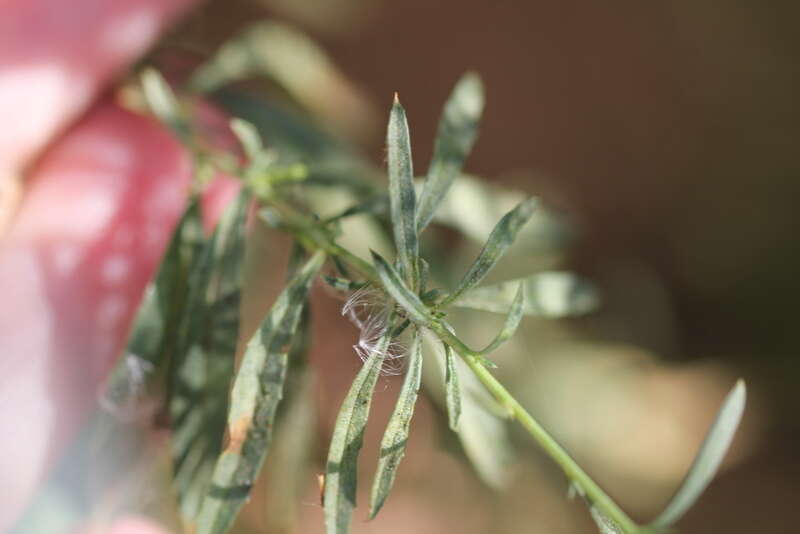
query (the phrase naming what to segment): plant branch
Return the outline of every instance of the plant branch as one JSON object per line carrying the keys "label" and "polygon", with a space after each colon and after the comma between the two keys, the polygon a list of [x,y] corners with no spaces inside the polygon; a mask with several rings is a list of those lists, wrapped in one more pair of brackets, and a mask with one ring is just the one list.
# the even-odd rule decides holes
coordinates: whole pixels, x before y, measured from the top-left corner
{"label": "plant branch", "polygon": [[456,349],[478,379],[539,444],[542,448],[561,468],[571,482],[577,485],[591,505],[612,521],[627,534],[643,534],[648,531],[640,527],[616,504],[528,412],[491,373],[476,356],[462,353]]}
{"label": "plant branch", "polygon": [[[569,480],[579,488],[591,505],[619,526],[625,534],[645,534],[649,529],[638,526],[599,486],[490,372],[486,367],[480,353],[469,348],[441,322],[435,321],[428,324],[420,325],[429,329],[458,353],[483,385],[508,411],[511,416],[518,421],[543,449],[561,468]],[[349,264],[374,283],[381,284],[372,265],[337,244],[325,230],[288,213],[283,213],[284,228],[293,234],[308,248],[319,248]]]}

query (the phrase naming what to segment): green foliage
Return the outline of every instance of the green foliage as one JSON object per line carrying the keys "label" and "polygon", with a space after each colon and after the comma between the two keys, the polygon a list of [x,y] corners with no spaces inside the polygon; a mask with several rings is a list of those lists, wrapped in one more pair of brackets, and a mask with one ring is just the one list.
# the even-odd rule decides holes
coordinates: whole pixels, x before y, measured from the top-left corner
{"label": "green foliage", "polygon": [[420,197],[417,219],[417,225],[420,232],[429,224],[455,179],[459,175],[477,137],[478,126],[484,105],[484,94],[483,85],[478,75],[474,73],[467,73],[459,80],[445,106],[440,123],[433,156]]}
{"label": "green foliage", "polygon": [[596,309],[599,303],[597,292],[591,284],[571,273],[563,272],[541,272],[522,278],[474,288],[464,293],[452,303],[453,306],[499,313],[508,313],[519,289],[524,293],[523,313],[527,315],[557,318],[583,315]]}
{"label": "green foliage", "polygon": [[177,331],[182,321],[182,314],[189,290],[187,282],[188,271],[202,244],[203,237],[198,203],[192,200],[177,226],[155,277],[147,286],[129,334],[126,349],[126,354],[110,375],[101,398],[103,405],[113,413],[132,416],[143,396],[154,393],[149,390],[156,377],[163,376],[174,348],[176,338],[170,334]]}
{"label": "green foliage", "polygon": [[655,528],[661,529],[671,526],[679,520],[692,506],[714,477],[729,447],[742,416],[744,410],[746,395],[746,389],[743,381],[739,380],[726,398],[703,444],[683,482],[665,509],[650,525]]}
{"label": "green foliage", "polygon": [[399,464],[405,453],[409,432],[411,419],[413,415],[421,380],[422,366],[422,341],[420,333],[416,330],[409,354],[408,368],[402,388],[380,445],[380,456],[372,489],[370,505],[370,518],[374,518],[383,505],[393,485]]}
{"label": "green foliage", "polygon": [[486,348],[481,351],[481,354],[489,354],[498,348],[512,337],[516,331],[519,325],[523,315],[524,299],[524,294],[523,287],[520,285],[502,328],[495,338]]}
{"label": "green foliage", "polygon": [[399,273],[384,259],[377,253],[373,251],[372,254],[374,265],[383,286],[390,296],[399,304],[410,319],[423,326],[433,324],[436,320],[431,312],[421,300],[419,296],[413,292],[410,288],[405,285]]}
{"label": "green foliage", "polygon": [[167,125],[185,142],[189,141],[190,129],[178,100],[160,73],[152,69],[146,69],[143,73],[141,78],[143,94],[151,111],[162,121]]}
{"label": "green foliage", "polygon": [[415,289],[419,287],[419,256],[416,217],[416,197],[414,189],[412,161],[408,126],[405,112],[395,94],[387,134],[387,154],[391,216],[393,231],[399,262],[400,277],[406,281],[410,288]]}
{"label": "green foliage", "polygon": [[230,407],[227,418],[228,430],[228,443],[217,460],[210,487],[205,496],[197,521],[197,532],[203,534],[220,534],[227,531],[239,510],[246,500],[267,453],[272,436],[272,429],[278,405],[283,396],[283,385],[288,365],[288,355],[300,318],[310,285],[322,265],[324,254],[318,251],[293,278],[278,298],[257,332],[249,341],[232,389]]}
{"label": "green foliage", "polygon": [[[394,321],[388,321],[387,326],[350,387],[339,412],[330,443],[324,481],[324,503],[326,528],[329,534],[349,532],[352,512],[356,504],[357,476],[357,462],[369,413],[373,391],[385,356],[392,339]],[[388,316],[391,312],[387,311],[383,312]]]}
{"label": "green foliage", "polygon": [[[395,98],[387,130],[387,177],[352,150],[301,116],[263,98],[226,85],[239,76],[266,76],[312,108],[287,63],[285,51],[260,48],[266,38],[307,46],[279,27],[258,24],[231,42],[193,75],[188,86],[197,91],[216,91],[214,99],[237,118],[230,125],[245,152],[247,163],[232,162],[225,170],[241,178],[243,189],[210,238],[201,236],[198,205],[192,202],[178,228],[134,324],[127,350],[157,370],[148,379],[163,382],[171,421],[175,489],[187,530],[204,534],[223,534],[230,529],[260,475],[277,428],[272,469],[266,475],[272,500],[270,528],[280,532],[291,528],[291,502],[302,488],[296,473],[305,473],[313,427],[313,374],[304,362],[310,339],[309,290],[329,258],[338,275],[322,274],[327,286],[349,298],[345,308],[360,331],[358,349],[364,360],[340,406],[328,450],[322,493],[327,534],[348,534],[356,503],[358,462],[376,383],[384,366],[405,355],[406,375],[382,440],[370,500],[370,519],[386,504],[407,444],[420,385],[447,413],[447,420],[479,476],[492,487],[503,487],[511,454],[506,420],[515,420],[562,470],[573,488],[578,488],[602,532],[655,533],[676,523],[710,482],[730,443],[744,408],[744,385],[739,382],[727,399],[685,481],[663,513],[649,526],[638,526],[563,449],[488,369],[495,366],[485,357],[513,337],[525,315],[563,317],[586,313],[597,307],[598,297],[591,285],[568,272],[540,272],[488,285],[480,285],[516,242],[530,248],[537,234],[524,231],[540,213],[538,200],[517,193],[493,189],[461,173],[475,139],[484,104],[483,85],[475,73],[460,79],[444,108],[433,157],[423,183],[415,184],[409,131],[404,109]],[[240,311],[247,208],[255,198],[260,219],[293,239],[286,285],[247,344],[238,370],[234,370]],[[439,284],[437,258],[421,258],[420,233],[431,223],[443,223],[474,240],[487,238],[480,253],[451,291]],[[170,125],[190,147],[197,162],[219,162],[194,140],[184,103],[153,70],[141,78],[143,95],[156,116]],[[470,348],[459,336],[452,323],[451,306],[507,314],[502,328],[482,351]],[[364,240],[367,247],[397,253],[390,261],[375,251],[368,262],[346,244],[348,225],[361,218],[379,222]],[[112,376],[106,400],[114,404],[127,404],[134,378],[123,361]],[[322,205],[339,193],[348,202],[331,209]],[[442,371],[435,381],[424,380],[432,363]],[[325,202],[314,202],[312,191],[326,190]],[[311,54],[305,59],[319,66],[321,58]]]}
{"label": "green foliage", "polygon": [[449,426],[452,430],[457,432],[461,415],[461,394],[458,375],[455,358],[451,347],[445,343],[443,343],[445,354],[445,380],[446,402]]}
{"label": "green foliage", "polygon": [[489,272],[497,263],[511,246],[519,231],[531,216],[536,205],[535,199],[530,199],[520,203],[500,220],[493,230],[478,257],[459,283],[454,291],[446,297],[442,305],[447,305],[458,299],[462,294],[476,286]]}
{"label": "green foliage", "polygon": [[184,318],[177,340],[171,371],[169,406],[172,430],[172,451],[175,473],[175,484],[183,518],[188,524],[194,521],[211,480],[214,465],[221,451],[228,403],[228,391],[233,372],[233,356],[236,350],[239,327],[239,310],[242,286],[242,264],[244,256],[244,224],[250,195],[245,190],[224,213],[214,233],[204,246],[188,277],[189,291]]}

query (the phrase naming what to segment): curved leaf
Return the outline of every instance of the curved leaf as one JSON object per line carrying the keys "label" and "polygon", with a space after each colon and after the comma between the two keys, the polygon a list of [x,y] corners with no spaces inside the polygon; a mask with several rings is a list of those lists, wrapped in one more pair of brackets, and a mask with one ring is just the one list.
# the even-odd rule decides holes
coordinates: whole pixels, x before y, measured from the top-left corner
{"label": "curved leaf", "polygon": [[371,494],[370,511],[370,518],[374,518],[382,507],[393,485],[398,467],[405,453],[408,438],[411,419],[413,415],[421,380],[422,364],[422,340],[418,329],[414,335],[414,339],[410,352],[408,366],[404,382],[395,407],[389,421],[380,445],[380,456]]}
{"label": "curved leaf", "polygon": [[199,255],[189,274],[189,290],[182,324],[177,336],[174,355],[170,363],[169,396],[169,410],[172,432],[171,448],[174,466],[174,481],[183,520],[189,522],[195,519],[211,479],[215,461],[221,450],[227,410],[230,380],[233,374],[240,319],[239,315],[243,274],[243,264],[245,240],[245,220],[250,196],[244,190],[226,209],[214,232]]}
{"label": "curved leaf", "polygon": [[516,295],[502,328],[493,341],[485,348],[479,352],[483,355],[489,354],[511,338],[516,331],[523,316],[524,296],[523,286],[519,285]]}
{"label": "curved leaf", "polygon": [[532,215],[537,202],[532,198],[522,202],[504,216],[500,220],[494,228],[478,257],[452,293],[445,298],[441,305],[443,307],[455,301],[465,292],[477,285],[488,273],[511,246],[519,231]]}
{"label": "curved leaf", "polygon": [[459,383],[455,357],[451,347],[443,342],[445,354],[445,395],[449,426],[452,430],[457,432],[461,413],[461,393]]}
{"label": "curved leaf", "polygon": [[734,387],[727,396],[701,448],[683,482],[665,509],[650,525],[656,528],[665,528],[677,522],[693,505],[714,477],[730,445],[742,416],[746,399],[746,389],[743,380],[739,379]]}
{"label": "curved leaf", "polygon": [[354,380],[344,400],[337,417],[328,455],[324,485],[324,494],[325,523],[328,534],[344,534],[349,532],[352,511],[356,504],[357,480],[357,460],[363,441],[363,436],[369,414],[373,390],[380,372],[386,351],[391,341],[394,326],[390,323]]}
{"label": "curved leaf", "polygon": [[419,201],[417,216],[417,228],[420,233],[429,223],[454,180],[459,174],[477,136],[478,125],[484,106],[484,88],[479,76],[469,71],[457,83],[445,106],[440,122],[433,156]]}
{"label": "curved leaf", "polygon": [[310,287],[324,260],[324,254],[317,251],[298,272],[277,299],[259,329],[249,341],[231,392],[231,405],[228,414],[228,443],[216,463],[211,485],[203,501],[196,525],[197,534],[222,534],[228,530],[242,506],[249,497],[250,491],[268,451],[276,411],[283,394],[283,385],[288,364],[288,355]]}
{"label": "curved leaf", "polygon": [[551,271],[538,273],[522,278],[474,288],[461,295],[452,305],[458,307],[474,309],[498,313],[508,313],[516,294],[516,290],[520,285],[524,288],[525,302],[523,314],[553,318],[569,317],[589,313],[599,306],[600,298],[594,286],[584,279],[568,272]]}
{"label": "curved leaf", "polygon": [[104,409],[118,416],[125,417],[135,415],[138,402],[147,392],[149,384],[153,378],[159,375],[167,364],[174,347],[174,333],[178,331],[189,291],[188,274],[192,260],[202,246],[203,235],[198,202],[193,200],[186,209],[173,234],[155,277],[146,288],[129,334],[125,352],[106,381],[100,401]]}

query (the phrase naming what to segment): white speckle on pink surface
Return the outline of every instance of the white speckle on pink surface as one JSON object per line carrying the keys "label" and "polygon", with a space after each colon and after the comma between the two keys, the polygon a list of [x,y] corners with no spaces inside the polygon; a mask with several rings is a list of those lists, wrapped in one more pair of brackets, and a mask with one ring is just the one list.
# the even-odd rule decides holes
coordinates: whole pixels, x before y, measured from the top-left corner
{"label": "white speckle on pink surface", "polygon": [[58,243],[52,249],[52,258],[53,266],[59,276],[68,276],[78,265],[82,258],[82,253],[80,248],[71,243]]}
{"label": "white speckle on pink surface", "polygon": [[97,326],[101,329],[106,330],[116,328],[125,315],[128,304],[127,299],[121,295],[117,294],[112,294],[107,296],[98,304],[97,313]]}
{"label": "white speckle on pink surface", "polygon": [[111,285],[120,283],[130,273],[131,267],[131,261],[126,257],[120,254],[115,254],[104,261],[102,268],[102,277],[104,282]]}

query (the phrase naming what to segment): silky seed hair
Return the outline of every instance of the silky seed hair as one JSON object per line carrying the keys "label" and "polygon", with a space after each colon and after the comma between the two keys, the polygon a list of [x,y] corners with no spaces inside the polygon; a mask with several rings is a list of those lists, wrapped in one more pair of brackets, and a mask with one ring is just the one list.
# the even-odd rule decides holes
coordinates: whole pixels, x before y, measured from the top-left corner
{"label": "silky seed hair", "polygon": [[403,372],[403,358],[406,353],[406,347],[396,338],[392,338],[384,350],[379,349],[381,340],[390,326],[387,322],[391,311],[385,306],[386,296],[383,291],[373,286],[366,286],[353,292],[342,307],[342,315],[346,316],[359,330],[358,342],[352,347],[363,363],[374,353],[380,351],[383,362],[380,374],[387,375],[397,375]]}

